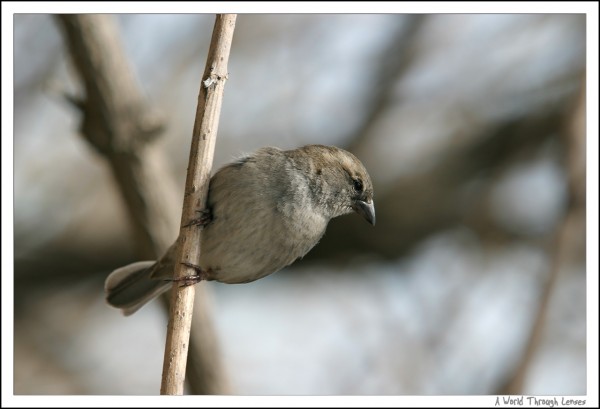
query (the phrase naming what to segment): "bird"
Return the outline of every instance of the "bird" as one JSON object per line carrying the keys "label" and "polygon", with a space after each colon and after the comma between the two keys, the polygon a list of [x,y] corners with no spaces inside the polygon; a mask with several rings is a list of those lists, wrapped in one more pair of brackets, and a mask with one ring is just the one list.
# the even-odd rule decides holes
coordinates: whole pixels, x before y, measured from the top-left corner
{"label": "bird", "polygon": [[[365,167],[355,155],[339,147],[313,144],[287,150],[274,147],[263,147],[220,168],[210,179],[206,209],[202,209],[198,227],[202,228],[199,266],[193,266],[198,278],[193,283],[205,280],[231,284],[249,283],[278,271],[306,255],[322,238],[331,219],[354,212],[374,226],[376,222],[372,181]],[[105,293],[108,304],[121,310],[124,315],[131,315],[152,299],[171,288],[175,281],[173,274],[181,239],[181,235],[158,261],[140,261],[114,270],[105,281]]]}

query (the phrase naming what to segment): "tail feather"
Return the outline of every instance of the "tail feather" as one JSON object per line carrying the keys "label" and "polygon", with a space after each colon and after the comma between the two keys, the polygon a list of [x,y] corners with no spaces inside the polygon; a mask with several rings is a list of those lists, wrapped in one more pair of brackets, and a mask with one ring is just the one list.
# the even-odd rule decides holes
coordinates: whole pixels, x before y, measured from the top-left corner
{"label": "tail feather", "polygon": [[143,261],[130,264],[115,270],[108,276],[105,282],[106,301],[113,307],[121,309],[124,315],[131,315],[148,302],[160,294],[166,291],[172,286],[172,282],[151,278],[151,274],[156,261]]}

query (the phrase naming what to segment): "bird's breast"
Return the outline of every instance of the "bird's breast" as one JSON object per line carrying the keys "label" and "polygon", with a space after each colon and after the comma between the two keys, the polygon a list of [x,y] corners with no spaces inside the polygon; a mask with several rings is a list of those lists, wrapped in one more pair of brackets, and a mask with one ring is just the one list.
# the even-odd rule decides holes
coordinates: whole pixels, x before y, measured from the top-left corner
{"label": "bird's breast", "polygon": [[219,204],[215,203],[213,221],[202,231],[201,266],[211,271],[215,280],[227,283],[241,283],[253,281],[275,272],[290,264],[307,253],[321,239],[327,224],[325,218],[295,203],[260,200],[241,200]]}

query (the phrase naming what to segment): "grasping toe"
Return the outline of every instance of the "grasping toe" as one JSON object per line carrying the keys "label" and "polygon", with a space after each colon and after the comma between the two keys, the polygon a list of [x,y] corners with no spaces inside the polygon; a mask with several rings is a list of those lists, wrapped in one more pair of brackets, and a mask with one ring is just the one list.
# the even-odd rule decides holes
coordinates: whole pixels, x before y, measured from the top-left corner
{"label": "grasping toe", "polygon": [[206,227],[213,219],[211,209],[207,208],[202,210],[197,210],[197,213],[199,213],[199,216],[193,219],[187,224],[184,227],[194,226],[192,225],[198,226],[202,228]]}
{"label": "grasping toe", "polygon": [[182,277],[176,278],[168,279],[168,281],[177,282],[181,283],[180,286],[184,287],[196,284],[200,282],[208,279],[208,273],[204,271],[201,267],[187,262],[180,263],[192,269],[197,273],[194,275],[187,275]]}

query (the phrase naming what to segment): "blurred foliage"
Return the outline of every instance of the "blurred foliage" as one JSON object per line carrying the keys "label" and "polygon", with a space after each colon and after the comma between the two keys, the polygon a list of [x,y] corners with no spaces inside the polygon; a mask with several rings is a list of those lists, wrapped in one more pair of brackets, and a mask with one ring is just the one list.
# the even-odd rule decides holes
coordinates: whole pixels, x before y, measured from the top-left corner
{"label": "blurred foliage", "polygon": [[[585,15],[544,14],[446,15],[309,15],[243,15],[238,17],[214,167],[266,144],[286,148],[309,143],[335,144],[352,150],[364,163],[374,180],[377,226],[372,228],[353,215],[334,220],[320,244],[302,261],[262,282],[246,286],[216,286],[216,318],[233,378],[234,393],[397,394],[496,394],[512,379],[530,339],[552,265],[558,263],[543,339],[559,336],[550,346],[540,342],[523,393],[585,394],[585,303],[570,304],[563,290],[585,301],[585,222],[577,192],[585,191],[584,157]],[[136,369],[145,356],[161,359],[161,334],[127,362],[115,362],[136,332],[145,334],[160,316],[152,307],[135,324],[102,306],[101,282],[109,270],[135,258],[127,216],[106,164],[78,135],[79,113],[64,101],[64,95],[82,95],[55,23],[49,15],[15,15],[15,346],[15,393],[155,393],[157,383],[117,384],[133,372],[146,380],[149,362]],[[154,145],[165,153],[181,199],[198,86],[213,23],[209,15],[120,15],[115,18],[142,88],[167,122],[166,132]],[[568,215],[579,214],[565,245],[570,255],[554,260],[557,233]],[[289,346],[291,335],[319,337],[303,346]],[[281,373],[287,361],[300,365],[296,374]],[[319,368],[303,366],[307,355],[322,363]],[[336,346],[353,359],[336,361]],[[490,322],[504,335],[496,340]],[[280,325],[280,333],[269,324],[272,320]],[[568,336],[560,329],[571,324]],[[119,370],[127,375],[110,379]]]}

